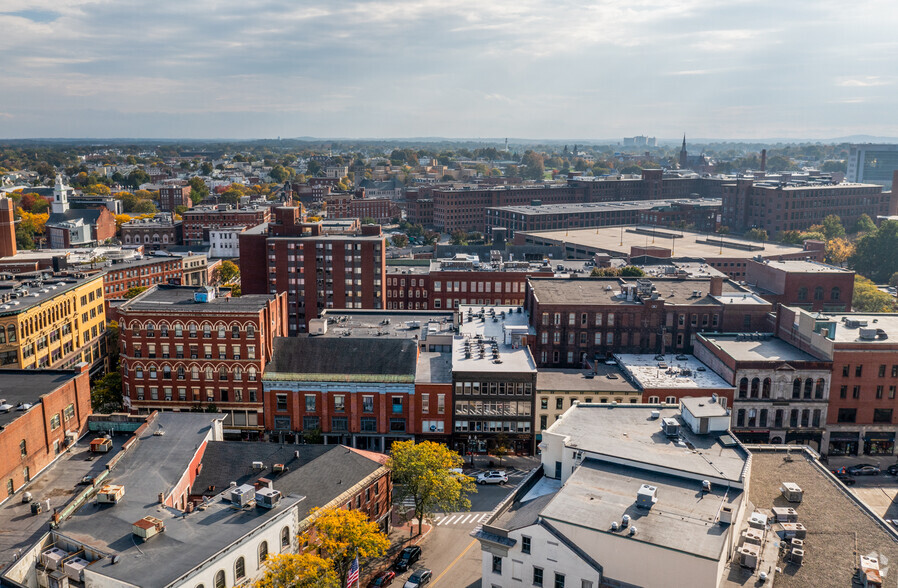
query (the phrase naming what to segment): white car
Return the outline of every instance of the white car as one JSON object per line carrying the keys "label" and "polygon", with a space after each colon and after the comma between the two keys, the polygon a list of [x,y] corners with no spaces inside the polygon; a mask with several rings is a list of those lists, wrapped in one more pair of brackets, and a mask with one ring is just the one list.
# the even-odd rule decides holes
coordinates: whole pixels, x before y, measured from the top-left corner
{"label": "white car", "polygon": [[508,477],[503,471],[488,471],[478,475],[476,479],[477,483],[481,485],[488,484],[498,484],[502,485],[508,483]]}

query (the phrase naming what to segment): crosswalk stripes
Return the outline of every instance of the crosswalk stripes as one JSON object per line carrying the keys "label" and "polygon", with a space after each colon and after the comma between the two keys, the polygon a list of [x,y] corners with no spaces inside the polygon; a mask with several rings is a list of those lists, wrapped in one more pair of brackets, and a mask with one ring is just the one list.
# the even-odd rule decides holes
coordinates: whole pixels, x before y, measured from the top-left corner
{"label": "crosswalk stripes", "polygon": [[471,525],[479,524],[485,521],[488,517],[490,513],[479,512],[473,513],[461,512],[463,513],[450,513],[443,515],[437,515],[434,519],[435,526]]}

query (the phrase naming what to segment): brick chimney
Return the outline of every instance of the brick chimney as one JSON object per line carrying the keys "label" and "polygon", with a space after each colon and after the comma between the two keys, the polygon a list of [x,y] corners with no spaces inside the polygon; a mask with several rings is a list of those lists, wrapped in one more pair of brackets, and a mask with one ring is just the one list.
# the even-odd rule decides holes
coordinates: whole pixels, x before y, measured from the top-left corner
{"label": "brick chimney", "polygon": [[709,294],[713,296],[720,296],[722,293],[722,289],[724,277],[720,276],[712,276],[710,279]]}
{"label": "brick chimney", "polygon": [[766,149],[762,149],[761,154],[760,172],[766,172],[766,164],[767,154]]}
{"label": "brick chimney", "polygon": [[14,256],[17,252],[15,233],[14,212],[13,214],[14,206],[13,201],[8,198],[2,198],[0,201],[0,257]]}

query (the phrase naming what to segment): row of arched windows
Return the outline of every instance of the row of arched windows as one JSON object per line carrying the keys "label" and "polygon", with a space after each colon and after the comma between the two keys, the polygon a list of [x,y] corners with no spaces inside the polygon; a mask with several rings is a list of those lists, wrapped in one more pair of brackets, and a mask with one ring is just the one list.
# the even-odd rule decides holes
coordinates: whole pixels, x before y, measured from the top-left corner
{"label": "row of arched windows", "polygon": [[172,331],[175,337],[182,337],[186,329],[190,337],[197,337],[198,333],[202,332],[204,338],[211,338],[213,331],[220,338],[225,338],[229,331],[232,338],[240,338],[241,331],[245,331],[247,338],[253,338],[255,334],[255,325],[251,323],[244,323],[232,322],[228,324],[220,322],[213,325],[208,322],[198,323],[190,322],[185,325],[180,322],[169,324],[166,320],[158,323],[151,321],[144,323],[135,320],[129,322],[125,328],[130,329],[132,336],[140,336],[143,330],[146,337],[154,337],[158,333],[162,337],[168,337]]}
{"label": "row of arched windows", "polygon": [[[246,563],[245,558],[241,556],[234,562],[234,581],[230,585],[235,585],[241,582],[246,576]],[[289,526],[282,527],[280,535],[281,547],[281,552],[286,551],[291,545],[291,534]],[[269,552],[268,541],[263,541],[259,544],[258,551],[258,568],[262,567],[268,558]],[[226,574],[225,570],[222,569],[217,571],[214,577],[214,588],[225,588],[229,585]],[[205,588],[204,584],[199,584],[195,588]]]}
{"label": "row of arched windows", "polygon": [[822,420],[822,411],[818,409],[802,409],[792,409],[788,411],[781,409],[774,410],[773,423],[768,422],[768,409],[753,409],[739,409],[736,413],[736,427],[763,427],[782,428],[787,425],[784,419],[788,416],[788,426],[792,428],[805,427],[811,427],[820,428]]}
{"label": "row of arched windows", "polygon": [[[201,366],[197,364],[192,364],[187,366],[179,365],[174,368],[167,364],[158,365],[154,363],[146,364],[139,362],[132,365],[136,378],[155,378],[170,379],[175,378],[181,380],[187,379],[188,374],[191,380],[198,381],[202,374],[206,380],[225,380],[232,379],[236,381],[242,380],[245,376],[248,381],[256,381],[258,374],[258,368],[253,365],[246,367],[239,365],[230,366],[220,365],[216,368],[208,364]],[[122,370],[127,372],[128,368],[127,361],[122,361]]]}
{"label": "row of arched windows", "polygon": [[[801,378],[794,378],[792,386],[792,399],[823,399],[825,395],[825,380],[822,378],[815,379],[807,378],[803,382]],[[744,376],[739,383],[738,398],[742,399],[747,398],[758,398],[767,399],[771,397],[771,380],[769,377],[762,380],[756,377],[750,380]]]}

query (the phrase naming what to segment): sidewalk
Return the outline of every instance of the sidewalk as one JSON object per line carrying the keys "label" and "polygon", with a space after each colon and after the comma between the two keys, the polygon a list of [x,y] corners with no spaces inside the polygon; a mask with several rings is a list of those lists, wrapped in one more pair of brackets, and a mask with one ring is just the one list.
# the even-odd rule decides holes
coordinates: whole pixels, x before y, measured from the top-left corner
{"label": "sidewalk", "polygon": [[418,545],[426,539],[433,527],[425,521],[422,526],[421,534],[417,535],[418,524],[416,519],[408,522],[403,521],[394,507],[392,518],[393,526],[389,534],[390,546],[383,556],[362,562],[363,575],[361,585],[365,586],[377,573],[389,569],[402,549],[409,545]]}

